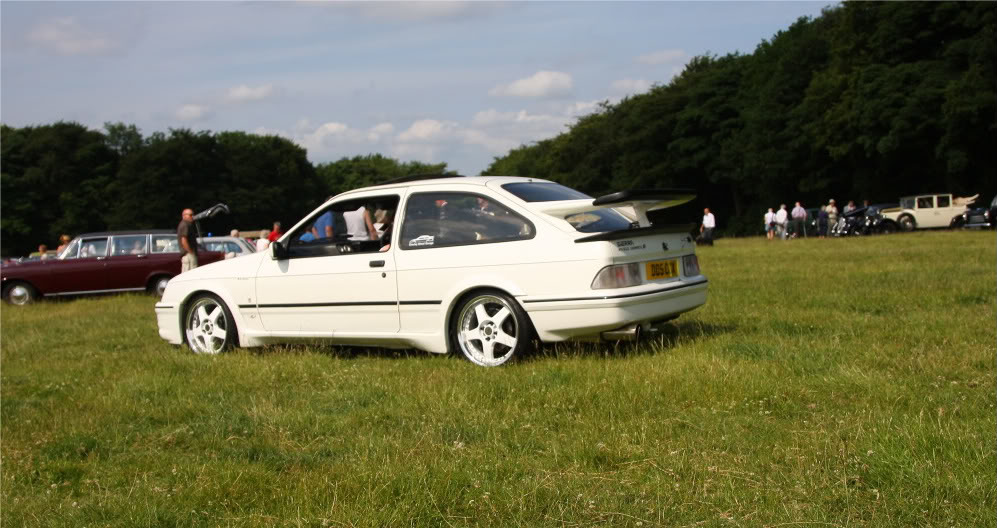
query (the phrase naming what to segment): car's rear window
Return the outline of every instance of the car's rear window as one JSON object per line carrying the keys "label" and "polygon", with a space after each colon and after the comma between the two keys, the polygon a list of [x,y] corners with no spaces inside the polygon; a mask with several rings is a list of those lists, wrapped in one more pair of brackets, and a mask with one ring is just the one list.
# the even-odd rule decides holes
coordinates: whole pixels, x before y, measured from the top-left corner
{"label": "car's rear window", "polygon": [[[556,183],[546,182],[524,182],[506,184],[501,187],[526,202],[543,202],[588,199],[593,198],[581,192]],[[569,215],[564,218],[573,227],[580,232],[591,233],[625,230],[631,228],[631,221],[613,209],[608,208]]]}

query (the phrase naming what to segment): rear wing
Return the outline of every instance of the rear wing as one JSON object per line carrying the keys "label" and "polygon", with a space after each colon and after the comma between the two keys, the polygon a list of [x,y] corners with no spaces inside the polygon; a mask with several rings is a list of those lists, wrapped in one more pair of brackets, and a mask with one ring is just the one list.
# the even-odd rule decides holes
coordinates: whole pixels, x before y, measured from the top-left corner
{"label": "rear wing", "polygon": [[571,200],[535,203],[531,205],[543,213],[561,218],[574,214],[582,213],[604,208],[613,208],[634,222],[640,227],[651,227],[647,214],[649,211],[673,207],[684,204],[694,199],[696,195],[690,190],[684,189],[661,189],[657,190],[641,189],[633,189],[605,195],[594,199]]}

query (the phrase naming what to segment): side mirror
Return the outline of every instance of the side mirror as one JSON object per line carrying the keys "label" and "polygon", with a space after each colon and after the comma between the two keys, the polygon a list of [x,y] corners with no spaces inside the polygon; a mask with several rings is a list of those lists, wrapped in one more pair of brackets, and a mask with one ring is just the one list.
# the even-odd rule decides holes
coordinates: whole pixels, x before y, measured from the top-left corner
{"label": "side mirror", "polygon": [[282,243],[278,241],[275,241],[270,244],[271,252],[271,258],[274,260],[284,260],[288,258],[288,248]]}

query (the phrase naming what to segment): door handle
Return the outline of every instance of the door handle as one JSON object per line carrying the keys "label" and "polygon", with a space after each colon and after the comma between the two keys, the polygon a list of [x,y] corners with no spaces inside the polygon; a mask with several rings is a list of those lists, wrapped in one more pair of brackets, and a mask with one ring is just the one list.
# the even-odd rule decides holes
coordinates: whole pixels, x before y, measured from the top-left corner
{"label": "door handle", "polygon": [[386,261],[382,260],[375,260],[369,262],[369,266],[373,268],[385,267],[384,266]]}

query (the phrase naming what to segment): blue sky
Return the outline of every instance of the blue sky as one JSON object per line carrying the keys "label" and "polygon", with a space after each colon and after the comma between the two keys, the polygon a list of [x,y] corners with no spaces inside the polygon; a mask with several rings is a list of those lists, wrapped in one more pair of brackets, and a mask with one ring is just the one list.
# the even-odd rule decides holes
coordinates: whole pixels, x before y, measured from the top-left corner
{"label": "blue sky", "polygon": [[4,2],[0,2],[0,121],[15,128],[69,120],[100,130],[106,121],[138,125],[144,136],[171,128],[218,131],[238,130],[282,135],[305,147],[313,163],[378,152],[405,161],[445,162],[462,174],[475,175],[513,147],[554,136],[602,102],[645,91],[654,83],[666,84],[694,55],[748,52],[802,16],[817,17],[827,2]]}

